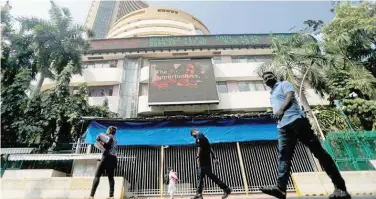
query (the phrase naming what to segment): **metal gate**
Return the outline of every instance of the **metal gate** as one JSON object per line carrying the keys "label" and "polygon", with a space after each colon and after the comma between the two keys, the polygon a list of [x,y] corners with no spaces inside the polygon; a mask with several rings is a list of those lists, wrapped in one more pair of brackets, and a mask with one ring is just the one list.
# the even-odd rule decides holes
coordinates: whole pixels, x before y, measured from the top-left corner
{"label": "metal gate", "polygon": [[[166,175],[168,167],[172,167],[176,170],[181,181],[177,187],[177,195],[190,195],[195,193],[196,185],[196,172],[197,170],[195,161],[196,149],[194,146],[172,146],[163,148],[159,147],[133,146],[123,146],[118,148],[118,166],[115,175],[124,177],[130,184],[129,191],[138,196],[152,196],[159,195],[162,187],[163,186],[163,194],[167,194],[167,184],[162,186],[160,177]],[[255,141],[249,142],[239,143],[239,150],[236,143],[216,144],[212,146],[221,163],[217,166],[213,166],[213,171],[225,182],[233,189],[234,193],[259,192],[259,188],[266,185],[272,185],[276,184],[277,172],[277,141]],[[302,144],[298,143],[292,162],[292,172],[311,172],[316,170],[312,155]],[[223,193],[211,180],[204,180],[204,194],[210,194]],[[288,186],[288,191],[293,191],[294,187],[290,178]],[[244,171],[241,168],[240,154],[242,156]],[[81,147],[80,153],[85,153],[87,148]],[[93,147],[92,153],[98,153],[99,151]],[[161,157],[163,151],[163,162],[161,162]]]}

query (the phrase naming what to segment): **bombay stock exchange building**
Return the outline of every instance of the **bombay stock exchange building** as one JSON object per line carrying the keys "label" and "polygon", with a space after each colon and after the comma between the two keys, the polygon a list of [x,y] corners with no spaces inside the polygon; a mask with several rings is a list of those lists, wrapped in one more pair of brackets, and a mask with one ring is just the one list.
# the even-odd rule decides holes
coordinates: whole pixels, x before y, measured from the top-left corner
{"label": "bombay stock exchange building", "polygon": [[86,28],[91,29],[94,34],[94,38],[101,39],[105,38],[109,30],[115,23],[117,21],[124,16],[134,11],[148,7],[148,4],[143,1],[137,0],[129,0],[125,1],[115,0],[110,1],[102,0],[93,0],[90,7],[89,12],[87,16],[85,24]]}
{"label": "bombay stock exchange building", "polygon": [[[98,119],[90,121],[84,142],[81,153],[99,152],[92,145],[98,132],[104,132],[106,126],[115,125],[119,127],[117,133],[119,148],[119,156],[132,156],[137,158],[132,160],[121,158],[115,175],[122,176],[130,183],[129,189],[132,193],[139,196],[166,194],[166,189],[160,177],[164,175],[167,167],[172,166],[179,174],[181,181],[178,188],[178,194],[186,195],[195,193],[196,182],[195,149],[192,145],[194,141],[189,135],[189,131],[193,126],[203,131],[214,145],[214,149],[222,162],[220,167],[213,168],[237,193],[258,192],[259,187],[275,182],[277,159],[276,141],[277,137],[276,124],[267,116],[260,114],[272,106],[269,104],[270,91],[263,83],[256,69],[272,55],[270,34],[211,35],[194,35],[194,31],[184,35],[172,28],[181,29],[185,24],[167,22],[168,26],[158,26],[154,29],[150,26],[151,18],[140,13],[133,16],[124,16],[119,23],[123,23],[110,31],[108,39],[91,40],[91,51],[82,58],[86,67],[81,75],[74,75],[70,81],[71,93],[75,91],[81,83],[86,83],[90,90],[89,104],[100,105],[107,98],[110,109],[124,119],[114,120]],[[314,171],[317,167],[311,153],[307,151],[305,147],[298,145],[293,161],[293,172]],[[137,30],[136,36],[125,35],[121,36],[115,29],[129,25],[127,20],[138,15],[140,24],[129,31]],[[310,106],[328,104],[327,100],[320,98],[311,88],[307,87],[306,93]],[[219,189],[210,181],[206,181],[206,193],[222,193]],[[195,27],[189,20],[180,20],[187,25],[186,32],[201,27],[204,32],[208,29],[204,25]],[[41,90],[51,88],[55,83],[46,79]],[[176,15],[175,9],[163,8],[165,15]],[[274,34],[275,37],[289,38],[293,34]],[[290,178],[288,191],[295,190]],[[148,22],[141,26],[144,18]],[[208,85],[202,86],[203,81]]]}

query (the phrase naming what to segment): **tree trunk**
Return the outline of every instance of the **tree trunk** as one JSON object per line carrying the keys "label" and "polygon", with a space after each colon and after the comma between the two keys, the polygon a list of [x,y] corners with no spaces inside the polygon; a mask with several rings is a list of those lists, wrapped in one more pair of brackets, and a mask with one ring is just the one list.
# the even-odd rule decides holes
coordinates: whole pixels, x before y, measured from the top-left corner
{"label": "tree trunk", "polygon": [[37,85],[34,91],[32,96],[34,97],[35,96],[39,93],[43,84],[45,77],[46,76],[42,73],[41,72],[37,82]]}
{"label": "tree trunk", "polygon": [[320,123],[319,125],[318,121],[313,112],[304,93],[302,93],[300,97],[301,100],[300,100],[305,112],[307,112],[307,117],[310,121],[311,124],[313,124],[314,130],[319,134],[322,139],[325,139],[324,135],[321,128],[320,127]]}
{"label": "tree trunk", "polygon": [[57,143],[59,139],[59,136],[60,130],[63,124],[62,120],[59,118],[56,123],[56,128],[52,136],[52,144],[48,150],[49,153],[52,153],[56,147]]}
{"label": "tree trunk", "polygon": [[302,105],[304,109],[304,111],[309,112],[307,113],[311,114],[312,110],[304,93],[302,93],[301,96],[299,96],[301,100]]}

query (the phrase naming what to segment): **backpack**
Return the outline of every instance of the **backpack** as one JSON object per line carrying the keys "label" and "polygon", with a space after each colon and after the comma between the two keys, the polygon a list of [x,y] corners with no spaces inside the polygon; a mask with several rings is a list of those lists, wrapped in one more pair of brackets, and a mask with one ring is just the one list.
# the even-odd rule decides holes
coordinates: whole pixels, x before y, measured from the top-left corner
{"label": "backpack", "polygon": [[169,175],[167,174],[165,174],[164,179],[164,184],[168,185],[169,183]]}

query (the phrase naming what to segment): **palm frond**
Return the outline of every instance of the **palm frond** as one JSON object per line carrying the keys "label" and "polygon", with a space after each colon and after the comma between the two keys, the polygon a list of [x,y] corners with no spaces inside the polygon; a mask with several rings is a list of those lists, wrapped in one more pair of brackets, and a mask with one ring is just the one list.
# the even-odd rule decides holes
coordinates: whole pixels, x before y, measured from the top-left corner
{"label": "palm frond", "polygon": [[374,97],[376,96],[376,89],[374,86],[376,83],[376,79],[372,74],[372,73],[363,67],[359,66],[357,67],[351,67],[349,71],[349,84],[353,87],[358,89],[362,91],[362,93],[367,95],[373,98]]}
{"label": "palm frond", "polygon": [[19,22],[20,22],[21,27],[20,31],[23,32],[33,30],[35,27],[43,25],[47,25],[48,23],[48,21],[34,17],[29,18],[25,17],[19,17],[15,19]]}
{"label": "palm frond", "polygon": [[63,16],[62,12],[60,8],[55,2],[51,0],[51,2],[50,0],[51,8],[49,10],[49,15],[54,24],[59,24],[60,20],[61,22],[63,18]]}

